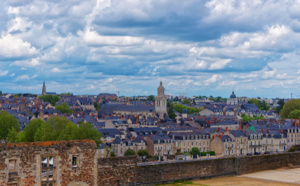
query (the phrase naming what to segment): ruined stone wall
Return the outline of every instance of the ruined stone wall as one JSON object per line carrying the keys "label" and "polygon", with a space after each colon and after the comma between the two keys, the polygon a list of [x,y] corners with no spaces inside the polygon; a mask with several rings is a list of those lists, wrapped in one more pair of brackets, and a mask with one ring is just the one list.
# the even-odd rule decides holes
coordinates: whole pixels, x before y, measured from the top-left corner
{"label": "ruined stone wall", "polygon": [[130,156],[128,157],[104,158],[99,158],[98,161],[98,185],[100,186],[123,185],[129,185],[137,182],[136,178],[136,156]]}
{"label": "ruined stone wall", "polygon": [[[29,186],[34,185],[41,185],[42,181],[41,175],[41,171],[46,169],[41,167],[42,157],[47,156],[54,156],[53,160],[55,180],[55,185],[78,186],[97,185],[101,186],[106,185],[120,185],[153,184],[177,180],[192,179],[196,179],[208,177],[232,175],[236,175],[278,168],[290,165],[300,165],[300,152],[294,152],[281,154],[240,157],[224,158],[205,160],[154,163],[145,165],[137,165],[137,161],[136,156],[111,158],[101,158],[97,159],[95,142],[91,140],[81,140],[79,141],[65,141],[45,142],[27,143],[5,144],[0,144],[0,186],[13,185]],[[72,166],[72,156],[77,157],[76,167]],[[11,166],[10,161],[16,161],[15,171],[11,171],[14,167]]]}
{"label": "ruined stone wall", "polygon": [[137,183],[157,183],[185,179],[194,179],[202,177],[210,177],[220,175],[232,175],[236,174],[235,163],[235,158],[222,158],[222,159],[195,161],[190,161],[174,163],[169,163],[153,165],[149,165],[137,166]]}
{"label": "ruined stone wall", "polygon": [[261,171],[265,170],[278,168],[288,166],[289,164],[298,165],[300,164],[300,155],[299,151],[294,153],[290,153],[269,155],[253,156],[239,157],[225,158],[206,160],[201,160],[182,162],[178,162],[174,163],[168,162],[160,164],[150,165],[142,165],[136,167],[136,177],[137,183],[150,184],[160,183],[169,181],[189,179],[197,179],[201,178],[218,176],[235,175],[243,174]]}
{"label": "ruined stone wall", "polygon": [[[53,171],[55,185],[77,185],[79,182],[82,185],[95,185],[97,181],[97,169],[96,146],[95,142],[91,140],[81,140],[77,141],[62,141],[42,142],[26,143],[4,144],[0,144],[0,185],[8,185],[13,184],[25,186],[41,185],[42,181],[42,157],[54,157],[53,162],[53,167],[48,169]],[[77,156],[77,167],[72,167],[72,157]],[[16,161],[15,171],[10,171],[11,167],[10,161]]]}

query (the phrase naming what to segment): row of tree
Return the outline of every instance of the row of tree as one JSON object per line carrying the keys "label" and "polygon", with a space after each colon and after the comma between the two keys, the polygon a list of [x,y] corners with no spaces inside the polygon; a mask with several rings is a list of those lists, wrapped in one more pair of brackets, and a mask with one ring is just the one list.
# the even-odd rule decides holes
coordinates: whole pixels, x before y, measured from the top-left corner
{"label": "row of tree", "polygon": [[39,96],[38,98],[43,100],[43,101],[51,103],[51,105],[55,106],[56,102],[58,102],[60,100],[59,96],[55,95],[42,95],[44,96]]}
{"label": "row of tree", "polygon": [[89,139],[94,140],[98,146],[101,142],[101,133],[93,127],[93,125],[89,123],[80,123],[78,126],[70,121],[66,117],[62,117],[56,116],[52,117],[46,121],[38,119],[32,119],[21,133],[20,127],[18,122],[16,118],[5,111],[0,111],[0,140],[5,140],[8,142],[25,142],[48,141],[73,140]]}
{"label": "row of tree", "polygon": [[257,99],[253,98],[252,98],[247,102],[251,103],[256,104],[257,107],[261,110],[269,111],[268,110],[270,109],[270,105],[265,102],[265,100],[261,101]]}

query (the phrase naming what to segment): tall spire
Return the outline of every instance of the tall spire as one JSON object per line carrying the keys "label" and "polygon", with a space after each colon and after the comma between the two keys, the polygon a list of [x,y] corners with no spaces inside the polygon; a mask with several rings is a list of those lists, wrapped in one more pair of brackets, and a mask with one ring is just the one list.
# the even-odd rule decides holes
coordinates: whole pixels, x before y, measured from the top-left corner
{"label": "tall spire", "polygon": [[42,95],[46,95],[46,90],[45,81],[43,81]]}

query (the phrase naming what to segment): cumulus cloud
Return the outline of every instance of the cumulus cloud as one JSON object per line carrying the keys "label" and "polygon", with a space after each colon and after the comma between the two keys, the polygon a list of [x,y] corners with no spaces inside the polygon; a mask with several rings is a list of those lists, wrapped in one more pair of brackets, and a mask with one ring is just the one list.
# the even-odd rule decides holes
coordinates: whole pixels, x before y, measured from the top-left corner
{"label": "cumulus cloud", "polygon": [[183,1],[166,0],[162,1],[152,0],[125,0],[121,1],[109,0],[91,0],[83,1],[77,0],[55,1],[16,0],[12,1],[5,0],[0,8],[0,75],[2,79],[1,87],[14,91],[23,91],[28,90],[40,92],[40,86],[35,86],[45,79],[48,84],[47,88],[57,92],[87,93],[96,94],[100,91],[112,92],[117,91],[127,95],[138,94],[155,94],[158,82],[162,79],[167,88],[173,90],[172,95],[182,91],[193,94],[206,93],[221,95],[234,89],[247,96],[256,95],[268,92],[272,96],[284,96],[283,86],[287,90],[291,88],[300,88],[297,78],[300,71],[300,55],[299,46],[300,40],[299,1],[256,0],[252,1],[240,0],[227,0],[221,1],[211,0],[199,1],[195,0]]}
{"label": "cumulus cloud", "polygon": [[1,36],[0,41],[0,57],[14,58],[15,57],[27,57],[35,55],[38,53],[38,50],[34,47],[28,42],[24,41],[21,39],[14,36],[10,34],[8,34],[4,36]]}

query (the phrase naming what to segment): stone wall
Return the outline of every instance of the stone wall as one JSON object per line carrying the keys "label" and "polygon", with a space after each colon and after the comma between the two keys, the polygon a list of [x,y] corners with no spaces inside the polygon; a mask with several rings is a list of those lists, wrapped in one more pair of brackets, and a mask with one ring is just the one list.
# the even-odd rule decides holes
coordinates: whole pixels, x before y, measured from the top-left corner
{"label": "stone wall", "polygon": [[126,157],[106,158],[102,158],[98,159],[98,185],[101,186],[108,185],[106,186],[117,185],[130,185],[137,182],[136,178],[136,163],[137,161],[136,156],[129,156],[131,157]]}
{"label": "stone wall", "polygon": [[300,164],[300,155],[299,151],[294,153],[290,153],[269,155],[252,156],[240,157],[225,158],[206,160],[198,160],[182,162],[178,162],[174,163],[168,162],[159,164],[149,165],[142,165],[136,167],[136,177],[137,183],[144,184],[151,184],[160,183],[177,180],[195,179],[218,176],[235,175],[243,174],[261,171],[265,170],[278,168],[288,166],[289,164],[298,165]]}
{"label": "stone wall", "polygon": [[[53,162],[53,166],[46,170],[54,169],[53,173],[54,177],[53,184],[58,185],[80,186],[95,185],[153,185],[157,183],[170,182],[177,180],[195,179],[218,176],[236,175],[278,168],[290,165],[300,165],[300,152],[293,152],[281,154],[254,156],[224,158],[205,160],[200,160],[154,163],[142,164],[144,165],[137,164],[137,160],[135,156],[128,157],[106,158],[97,159],[95,142],[90,140],[82,140],[78,141],[65,141],[43,142],[27,143],[5,144],[0,144],[0,186],[9,185],[21,185],[23,186],[40,185],[46,181],[42,178],[44,168],[42,157],[54,157]],[[72,165],[72,158],[77,156],[77,161],[76,166]],[[11,162],[15,162],[15,166],[11,166]]]}
{"label": "stone wall", "polygon": [[[78,185],[78,183],[83,183],[80,185],[95,185],[97,182],[97,169],[96,146],[95,142],[91,140],[82,140],[78,141],[62,141],[42,142],[26,143],[4,144],[0,144],[0,185],[25,185],[23,186],[41,185],[41,183],[49,183],[49,180],[57,185]],[[48,166],[44,167],[42,165],[42,157],[48,157]],[[77,159],[76,166],[72,165],[72,159],[74,155]],[[53,162],[50,161],[49,157],[53,157]],[[5,165],[3,167],[3,161]],[[53,173],[53,179],[51,178]],[[16,163],[9,163],[14,162]]]}

